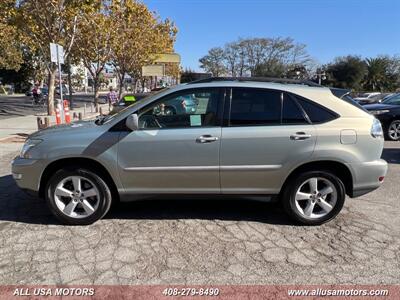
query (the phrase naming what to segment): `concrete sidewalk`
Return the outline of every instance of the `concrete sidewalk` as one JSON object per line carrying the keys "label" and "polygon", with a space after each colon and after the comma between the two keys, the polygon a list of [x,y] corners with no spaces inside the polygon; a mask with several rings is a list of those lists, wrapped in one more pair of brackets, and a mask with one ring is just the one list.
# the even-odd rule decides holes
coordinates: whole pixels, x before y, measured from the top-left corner
{"label": "concrete sidewalk", "polygon": [[[0,121],[0,140],[6,139],[15,135],[23,135],[30,134],[38,130],[37,121],[37,117],[40,115],[27,115],[29,116],[24,116],[4,119]],[[82,108],[77,108],[70,112],[71,120],[73,120],[73,114],[83,113],[83,119],[88,119],[96,117],[100,113],[91,112],[90,106],[86,110],[86,114],[84,114],[84,110],[83,106]],[[109,111],[108,104],[104,104],[99,106],[106,115]],[[50,125],[55,125],[56,123],[55,116],[48,116],[50,120]],[[41,115],[42,119],[47,115]]]}

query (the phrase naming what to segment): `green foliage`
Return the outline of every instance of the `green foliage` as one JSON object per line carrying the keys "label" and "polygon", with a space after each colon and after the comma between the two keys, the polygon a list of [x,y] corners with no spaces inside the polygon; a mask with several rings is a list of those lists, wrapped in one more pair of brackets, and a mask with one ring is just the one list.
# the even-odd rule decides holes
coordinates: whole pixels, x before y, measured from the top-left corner
{"label": "green foliage", "polygon": [[226,72],[226,68],[224,64],[224,51],[223,49],[219,47],[215,47],[215,48],[210,49],[207,55],[201,58],[199,61],[201,64],[201,68],[217,77],[222,75]]}
{"label": "green foliage", "polygon": [[364,90],[373,91],[381,91],[379,92],[391,91],[395,89],[399,79],[399,75],[396,71],[396,68],[393,68],[393,65],[396,64],[395,58],[391,58],[387,56],[382,56],[374,58],[366,58],[367,68],[367,74],[363,82]]}
{"label": "green foliage", "polygon": [[326,82],[328,85],[356,90],[387,92],[395,91],[400,85],[400,57],[379,56],[374,58],[361,59],[363,58],[356,56],[337,57],[333,63],[327,65],[325,68],[328,78]]}
{"label": "green foliage", "polygon": [[328,84],[336,87],[343,88],[359,90],[362,88],[362,82],[365,77],[367,73],[367,65],[361,57],[349,55],[350,56],[340,57],[336,58],[333,63],[329,64],[326,69],[326,71],[328,78]]}

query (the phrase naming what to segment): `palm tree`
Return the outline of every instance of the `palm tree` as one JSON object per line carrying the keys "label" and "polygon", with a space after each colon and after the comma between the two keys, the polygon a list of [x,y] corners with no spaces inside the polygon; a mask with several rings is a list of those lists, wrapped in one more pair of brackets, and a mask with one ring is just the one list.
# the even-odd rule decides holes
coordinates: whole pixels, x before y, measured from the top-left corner
{"label": "palm tree", "polygon": [[377,90],[381,92],[387,88],[389,84],[388,80],[389,74],[388,75],[389,62],[387,58],[383,57],[379,57],[375,58],[366,58],[367,68],[367,74],[364,81],[364,85],[365,89],[373,91]]}

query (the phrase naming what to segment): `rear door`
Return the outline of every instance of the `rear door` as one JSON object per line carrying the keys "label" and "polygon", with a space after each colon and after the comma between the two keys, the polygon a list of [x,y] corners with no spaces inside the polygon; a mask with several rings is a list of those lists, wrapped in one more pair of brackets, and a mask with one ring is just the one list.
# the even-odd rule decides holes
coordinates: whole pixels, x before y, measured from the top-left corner
{"label": "rear door", "polygon": [[275,90],[248,88],[232,88],[230,100],[225,103],[224,125],[222,129],[221,156],[221,188],[223,193],[264,194],[275,194],[279,192],[282,184],[292,167],[307,159],[312,155],[316,141],[316,130],[294,98],[283,92]]}

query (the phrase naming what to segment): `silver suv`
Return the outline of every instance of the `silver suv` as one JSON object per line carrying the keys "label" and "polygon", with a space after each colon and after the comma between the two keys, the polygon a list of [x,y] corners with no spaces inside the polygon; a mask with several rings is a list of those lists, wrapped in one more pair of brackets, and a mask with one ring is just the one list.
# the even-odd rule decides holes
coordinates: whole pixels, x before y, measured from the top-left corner
{"label": "silver suv", "polygon": [[[387,163],[380,159],[384,143],[382,129],[378,120],[347,98],[340,98],[337,90],[297,81],[281,80],[272,81],[250,78],[212,78],[163,90],[142,100],[114,115],[64,126],[53,127],[33,133],[26,142],[20,154],[12,163],[13,176],[20,187],[45,198],[51,210],[58,219],[67,224],[90,224],[103,217],[114,201],[128,201],[147,197],[167,194],[174,197],[197,194],[230,197],[234,194],[258,196],[264,199],[281,201],[287,213],[294,219],[304,224],[321,224],[335,217],[342,208],[346,196],[355,197],[368,193],[381,185],[387,170]],[[191,108],[187,109],[185,99],[191,99]],[[183,107],[178,114],[176,102]]]}

